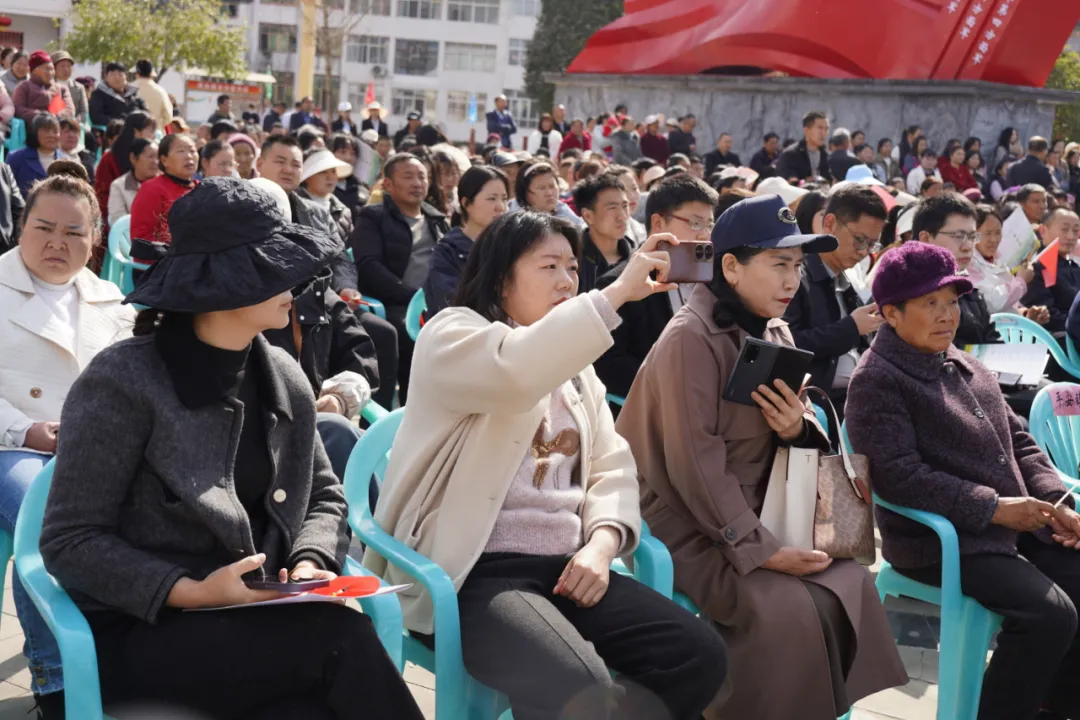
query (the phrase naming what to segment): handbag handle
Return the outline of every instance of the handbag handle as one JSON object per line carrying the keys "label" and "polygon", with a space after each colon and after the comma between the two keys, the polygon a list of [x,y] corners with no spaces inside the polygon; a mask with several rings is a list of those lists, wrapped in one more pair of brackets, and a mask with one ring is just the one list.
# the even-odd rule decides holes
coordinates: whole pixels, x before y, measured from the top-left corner
{"label": "handbag handle", "polygon": [[[845,471],[852,486],[858,496],[865,502],[870,502],[869,493],[865,491],[851,462],[850,455],[841,437],[838,443]],[[824,401],[824,406],[828,412],[829,418],[836,428],[839,439],[841,429],[841,425],[833,403],[828,395],[821,389],[815,386],[807,386],[802,390],[808,397],[812,390],[817,393]]]}
{"label": "handbag handle", "polygon": [[[828,413],[828,418],[836,429],[836,436],[840,437],[840,418],[836,413],[836,406],[833,405],[833,399],[823,390],[812,385],[807,385],[802,391],[809,397],[811,391],[819,394],[825,401],[825,408]],[[840,457],[843,458],[843,472],[848,473],[848,479],[853,482],[859,474],[855,472],[855,466],[851,464],[851,457],[845,444],[841,438],[838,442],[840,453]]]}

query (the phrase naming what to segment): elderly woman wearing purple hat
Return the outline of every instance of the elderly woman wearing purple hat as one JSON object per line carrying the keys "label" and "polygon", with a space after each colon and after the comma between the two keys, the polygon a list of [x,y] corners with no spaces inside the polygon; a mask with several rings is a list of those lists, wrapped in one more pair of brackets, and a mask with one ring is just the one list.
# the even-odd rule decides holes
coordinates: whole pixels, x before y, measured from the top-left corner
{"label": "elderly woman wearing purple hat", "polygon": [[[1080,516],[1074,511],[1075,501],[1048,460],[1005,401],[994,373],[952,345],[960,320],[960,296],[973,290],[971,280],[959,274],[952,253],[943,248],[913,241],[883,255],[873,283],[873,296],[887,321],[852,375],[846,407],[848,433],[856,452],[869,456],[875,492],[886,501],[944,516],[955,526],[959,541],[961,590],[1005,619],[994,656],[987,668],[978,717],[982,720],[1080,717],[1080,696],[1074,679],[1080,674],[1076,603],[1080,596]],[[926,584],[940,584],[942,561],[939,541],[931,529],[880,507],[876,511],[883,542],[882,554],[899,572]]]}

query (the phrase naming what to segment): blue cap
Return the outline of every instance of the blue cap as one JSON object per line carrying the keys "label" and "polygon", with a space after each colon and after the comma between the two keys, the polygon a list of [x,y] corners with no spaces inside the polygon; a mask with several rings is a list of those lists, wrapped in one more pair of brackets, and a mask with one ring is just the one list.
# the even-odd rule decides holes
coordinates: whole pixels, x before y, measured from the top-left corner
{"label": "blue cap", "polygon": [[711,240],[718,255],[742,247],[768,249],[802,247],[805,252],[816,253],[834,251],[838,246],[838,239],[831,235],[800,234],[795,215],[779,195],[769,194],[745,199],[733,205],[720,216],[711,233]]}

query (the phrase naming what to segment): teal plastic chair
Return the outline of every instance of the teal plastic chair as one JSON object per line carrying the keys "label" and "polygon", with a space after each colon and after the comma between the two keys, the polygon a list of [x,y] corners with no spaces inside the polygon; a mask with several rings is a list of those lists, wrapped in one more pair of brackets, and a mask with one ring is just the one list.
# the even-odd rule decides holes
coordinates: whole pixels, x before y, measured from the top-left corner
{"label": "teal plastic chair", "polygon": [[[369,482],[382,482],[390,450],[405,409],[399,408],[371,425],[355,446],[347,466],[344,483],[351,527],[361,541],[419,582],[434,600],[435,653],[406,633],[404,637],[404,660],[434,672],[436,680],[436,717],[440,720],[493,720],[498,717],[509,718],[507,698],[469,677],[463,665],[456,590],[451,579],[442,568],[389,535],[375,523],[367,502]],[[634,556],[634,577],[669,598],[673,594],[673,571],[669,554],[662,544],[643,530],[640,545]],[[622,563],[614,563],[612,569],[625,574],[630,573]]]}
{"label": "teal plastic chair", "polygon": [[120,218],[111,226],[108,241],[108,251],[104,259],[101,276],[119,287],[124,295],[130,294],[134,289],[134,271],[145,271],[150,265],[133,260],[130,256],[131,245],[130,232],[130,215],[125,215]]}
{"label": "teal plastic chair", "polygon": [[362,294],[360,308],[365,311],[372,312],[382,319],[386,319],[386,315],[385,308],[382,302],[374,298]]}
{"label": "teal plastic chair", "polygon": [[1033,321],[1016,314],[1004,313],[993,314],[991,319],[1004,340],[1008,343],[1030,343],[1044,345],[1060,367],[1074,377],[1080,380],[1080,363],[1075,362],[1052,335],[1044,328]]}
{"label": "teal plastic chair", "polygon": [[[962,594],[960,587],[958,537],[953,524],[941,515],[899,506],[881,499],[876,493],[872,496],[876,505],[926,526],[937,534],[942,548],[942,582],[940,588],[915,581],[897,572],[887,561],[883,561],[875,583],[883,603],[888,596],[912,598],[937,605],[941,608],[939,654],[938,720],[976,720],[987,655],[993,634],[1000,626],[1003,617],[986,609],[973,599]],[[841,428],[842,441],[851,449],[845,423]]]}
{"label": "teal plastic chair", "polygon": [[1029,420],[1031,433],[1037,445],[1049,456],[1066,486],[1075,494],[1080,490],[1080,479],[1076,476],[1080,465],[1080,416],[1055,415],[1052,400],[1053,393],[1064,390],[1074,393],[1080,386],[1073,383],[1055,383],[1040,389],[1033,402]]}
{"label": "teal plastic chair", "polygon": [[623,407],[625,403],[625,398],[611,393],[607,393],[606,396],[606,401],[610,404],[615,405],[619,407]]}
{"label": "teal plastic chair", "polygon": [[18,118],[13,118],[9,125],[9,137],[4,141],[4,146],[8,152],[14,152],[26,147],[26,122]]}
{"label": "teal plastic chair", "polygon": [[427,309],[426,299],[423,290],[419,289],[412,297],[406,311],[405,322],[406,330],[410,338],[415,342],[419,334],[422,327],[422,315]]}
{"label": "teal plastic chair", "polygon": [[[67,720],[109,720],[102,709],[96,651],[93,635],[82,613],[55,579],[45,568],[39,550],[40,535],[44,511],[52,479],[55,460],[51,460],[43,469],[28,490],[18,513],[14,541],[15,565],[28,594],[56,639],[60,649],[63,666],[66,714]],[[361,599],[357,601],[364,613],[372,618],[377,634],[391,658],[401,668],[403,628],[400,604],[392,594]],[[352,576],[373,576],[350,556],[343,573]]]}

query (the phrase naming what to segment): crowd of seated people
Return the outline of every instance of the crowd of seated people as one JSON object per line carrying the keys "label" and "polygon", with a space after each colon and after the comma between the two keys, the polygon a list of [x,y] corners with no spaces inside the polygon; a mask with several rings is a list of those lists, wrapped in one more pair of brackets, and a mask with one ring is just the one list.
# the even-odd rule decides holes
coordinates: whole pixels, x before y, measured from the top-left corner
{"label": "crowd of seated people", "polygon": [[[1001,341],[990,315],[1007,311],[1080,341],[1077,190],[1080,148],[1031,137],[1025,156],[1013,129],[983,161],[978,139],[949,141],[939,156],[918,127],[870,146],[863,133],[831,128],[825,113],[808,112],[798,144],[771,134],[744,169],[729,132],[702,158],[688,114],[665,135],[663,116],[637,123],[622,109],[598,122],[551,113],[528,153],[511,151],[513,119],[500,103],[498,138],[465,152],[417,114],[390,144],[381,109],[369,106],[361,131],[343,109],[331,135],[308,98],[291,115],[277,105],[262,126],[232,115],[226,95],[210,121],[194,127],[144,111],[152,67],[129,86],[124,66],[110,63],[87,108],[104,151],[99,160],[81,141],[69,86],[37,52],[14,72],[28,142],[0,168],[0,404],[0,529],[11,534],[26,489],[50,459],[56,464],[40,542],[45,565],[85,615],[95,639],[103,701],[109,710],[182,709],[215,718],[420,718],[420,712],[366,617],[339,605],[265,606],[238,613],[187,613],[275,598],[244,580],[330,578],[342,572],[351,539],[341,479],[362,432],[365,403],[405,408],[381,491],[369,496],[377,525],[445,570],[457,589],[465,669],[508,698],[515,718],[814,719],[840,718],[861,698],[907,680],[871,575],[856,562],[785,545],[759,520],[775,451],[784,447],[836,449],[839,427],[822,428],[796,386],[761,386],[752,408],[723,399],[724,385],[748,337],[812,352],[811,381],[831,398],[883,499],[945,515],[960,531],[962,589],[1007,619],[986,679],[981,718],[1067,718],[1080,710],[1070,683],[1077,626],[1069,549],[1080,544],[1080,516],[1024,424],[1037,388],[1003,388],[964,348]],[[57,644],[15,574],[13,590],[41,716],[63,717],[63,675]],[[708,623],[637,581],[608,569],[648,532],[670,548],[676,583]],[[920,528],[878,508],[884,555],[901,572],[932,585],[940,575],[940,554]],[[98,276],[109,227],[129,215],[133,257],[148,265],[129,297]],[[1019,208],[1043,250],[1057,242],[1056,276],[1032,257],[1012,269],[999,256],[1004,222]],[[668,283],[668,242],[710,241],[715,252],[710,283]],[[399,595],[407,630],[434,648],[431,601],[417,584]],[[363,563],[392,584],[415,581],[370,548]],[[420,290],[426,303],[417,340],[408,309]]]}

